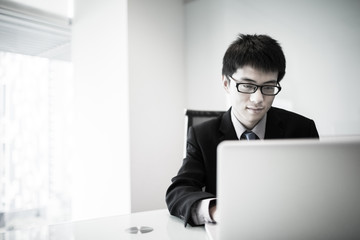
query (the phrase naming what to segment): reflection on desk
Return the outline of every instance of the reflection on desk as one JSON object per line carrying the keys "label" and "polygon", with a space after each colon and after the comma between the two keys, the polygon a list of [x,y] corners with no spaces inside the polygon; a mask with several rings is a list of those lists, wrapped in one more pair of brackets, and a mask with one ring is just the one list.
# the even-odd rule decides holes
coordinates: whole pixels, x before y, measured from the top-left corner
{"label": "reflection on desk", "polygon": [[204,227],[193,227],[187,226],[185,229],[183,222],[177,218],[170,215],[166,209],[161,210],[149,211],[117,216],[94,219],[47,226],[31,229],[7,232],[0,235],[0,240],[51,240],[97,240],[101,239],[112,240],[141,239],[146,239],[150,240],[154,239],[159,240],[168,239],[173,240],[190,240],[195,239],[197,240],[208,239]]}

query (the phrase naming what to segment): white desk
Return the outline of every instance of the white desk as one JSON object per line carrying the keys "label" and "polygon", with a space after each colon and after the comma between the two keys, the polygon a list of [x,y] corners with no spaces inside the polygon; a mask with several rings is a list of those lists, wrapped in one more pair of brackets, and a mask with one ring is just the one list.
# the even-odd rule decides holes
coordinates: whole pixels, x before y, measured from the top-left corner
{"label": "white desk", "polygon": [[[25,230],[13,231],[8,232],[0,236],[0,240],[5,240],[9,239],[16,240],[75,240],[97,240],[101,239],[112,240],[141,239],[152,240],[167,240],[165,239],[174,240],[203,240],[208,239],[204,227],[195,227],[187,226],[185,229],[183,222],[179,219],[170,215],[166,209],[158,210],[103,218],[88,220],[60,224]],[[146,233],[140,233],[140,231],[136,234],[129,233],[126,229],[134,226],[139,228],[142,226],[153,228],[153,231]]]}

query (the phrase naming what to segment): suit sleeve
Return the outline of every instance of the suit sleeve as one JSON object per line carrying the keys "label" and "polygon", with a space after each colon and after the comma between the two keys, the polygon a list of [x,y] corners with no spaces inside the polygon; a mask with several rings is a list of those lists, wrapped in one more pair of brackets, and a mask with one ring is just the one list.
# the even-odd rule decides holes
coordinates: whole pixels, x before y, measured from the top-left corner
{"label": "suit sleeve", "polygon": [[310,138],[319,138],[319,135],[314,121],[312,119],[310,122],[309,130],[309,134]]}
{"label": "suit sleeve", "polygon": [[197,141],[194,129],[190,126],[188,137],[187,139],[186,156],[180,169],[177,175],[172,179],[172,183],[169,187],[166,193],[166,201],[170,214],[179,217],[184,221],[185,225],[189,224],[193,227],[195,225],[191,216],[192,208],[195,203],[203,199],[216,197],[213,194],[201,191],[205,184],[205,173],[203,155]]}

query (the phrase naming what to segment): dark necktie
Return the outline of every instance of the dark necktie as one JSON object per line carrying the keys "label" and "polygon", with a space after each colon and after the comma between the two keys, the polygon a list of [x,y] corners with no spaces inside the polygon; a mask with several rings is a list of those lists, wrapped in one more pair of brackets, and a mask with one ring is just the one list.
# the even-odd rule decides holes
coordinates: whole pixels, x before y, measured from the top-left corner
{"label": "dark necktie", "polygon": [[240,140],[255,140],[259,139],[257,135],[254,132],[246,130],[242,135],[241,134]]}

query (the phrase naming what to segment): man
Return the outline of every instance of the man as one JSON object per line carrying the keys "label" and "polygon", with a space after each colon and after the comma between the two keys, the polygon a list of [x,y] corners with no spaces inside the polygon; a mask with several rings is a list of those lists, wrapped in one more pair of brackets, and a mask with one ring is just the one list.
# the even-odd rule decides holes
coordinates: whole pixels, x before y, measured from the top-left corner
{"label": "man", "polygon": [[219,117],[190,128],[188,133],[186,155],[178,174],[172,179],[172,183],[166,192],[166,201],[171,214],[181,218],[185,223],[193,226],[216,221],[216,150],[219,143],[225,140],[248,139],[270,139],[315,138],[319,137],[314,121],[297,114],[281,109],[272,107],[273,100],[281,90],[280,82],[285,74],[286,61],[282,50],[277,41],[266,35],[241,35],[228,48],[223,59],[222,80],[224,89],[229,96],[232,106],[226,113]]}

